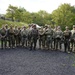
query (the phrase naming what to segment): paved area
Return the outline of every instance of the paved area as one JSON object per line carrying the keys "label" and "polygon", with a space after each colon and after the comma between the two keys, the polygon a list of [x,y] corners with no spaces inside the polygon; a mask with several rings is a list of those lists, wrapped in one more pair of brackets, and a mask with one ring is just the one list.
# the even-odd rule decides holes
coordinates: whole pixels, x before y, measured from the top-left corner
{"label": "paved area", "polygon": [[52,51],[48,50],[50,51],[44,50],[39,50],[33,51],[35,50],[29,51],[28,49],[22,48],[18,48],[14,49],[10,49],[12,50],[8,49],[4,50],[0,50],[0,75],[75,75],[75,54],[71,53],[69,54],[59,51]]}

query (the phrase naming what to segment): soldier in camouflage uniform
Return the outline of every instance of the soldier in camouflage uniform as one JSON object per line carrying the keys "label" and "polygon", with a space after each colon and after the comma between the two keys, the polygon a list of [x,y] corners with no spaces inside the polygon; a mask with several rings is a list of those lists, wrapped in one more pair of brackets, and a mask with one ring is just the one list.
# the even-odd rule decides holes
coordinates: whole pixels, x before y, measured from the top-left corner
{"label": "soldier in camouflage uniform", "polygon": [[4,26],[4,24],[0,30],[0,34],[1,42],[1,49],[6,48],[6,37],[7,33],[5,27]]}
{"label": "soldier in camouflage uniform", "polygon": [[54,34],[56,45],[55,43],[56,50],[61,49],[61,40],[63,36],[63,31],[62,33],[61,29],[59,25],[57,28],[57,30]]}
{"label": "soldier in camouflage uniform", "polygon": [[43,49],[43,45],[44,37],[44,33],[45,33],[43,28],[42,26],[39,30],[39,49]]}
{"label": "soldier in camouflage uniform", "polygon": [[74,53],[75,51],[75,25],[73,25],[73,30],[71,30],[71,48]]}
{"label": "soldier in camouflage uniform", "polygon": [[34,26],[33,24],[33,29],[31,31],[31,35],[30,33],[31,37],[31,45],[30,50],[32,50],[32,47],[35,51],[37,42],[38,36],[38,31],[35,24]]}
{"label": "soldier in camouflage uniform", "polygon": [[18,27],[18,46],[21,46],[21,27]]}
{"label": "soldier in camouflage uniform", "polygon": [[66,29],[63,33],[64,43],[65,52],[67,52],[67,48],[69,53],[70,49],[70,42],[71,32],[67,26],[66,25]]}
{"label": "soldier in camouflage uniform", "polygon": [[29,26],[27,29],[27,45],[30,49],[31,39],[31,35],[32,25],[30,23]]}
{"label": "soldier in camouflage uniform", "polygon": [[[55,48],[56,40],[54,35],[53,33],[53,37],[54,45],[54,50]],[[56,24],[54,30],[53,28],[54,34],[57,30],[57,28]]]}
{"label": "soldier in camouflage uniform", "polygon": [[52,48],[50,49],[54,48],[52,47],[53,37],[53,31],[50,25],[49,24],[48,28],[47,28],[45,33],[46,37],[46,43],[47,49],[48,49]]}
{"label": "soldier in camouflage uniform", "polygon": [[9,38],[8,31],[9,29],[7,24],[6,23],[5,28],[7,33],[6,38],[6,43],[5,43],[7,48],[9,48],[8,45]]}
{"label": "soldier in camouflage uniform", "polygon": [[18,33],[19,35],[18,27],[16,25],[14,31],[15,42],[15,46],[18,46],[18,41],[19,43],[18,38]]}
{"label": "soldier in camouflage uniform", "polygon": [[14,35],[15,33],[12,25],[11,25],[8,31],[9,39],[9,47],[11,48],[15,48],[15,44]]}
{"label": "soldier in camouflage uniform", "polygon": [[26,44],[27,32],[25,25],[21,31],[22,43],[22,47],[26,47]]}
{"label": "soldier in camouflage uniform", "polygon": [[48,26],[46,24],[43,30],[44,31],[43,38],[43,48],[44,50],[47,46],[46,45],[46,36],[48,35],[45,34],[48,28]]}

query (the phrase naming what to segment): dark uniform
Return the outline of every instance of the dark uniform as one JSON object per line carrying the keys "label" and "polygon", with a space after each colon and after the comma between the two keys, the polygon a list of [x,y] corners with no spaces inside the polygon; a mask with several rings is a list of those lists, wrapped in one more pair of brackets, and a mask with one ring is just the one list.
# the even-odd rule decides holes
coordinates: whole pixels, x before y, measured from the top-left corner
{"label": "dark uniform", "polygon": [[0,31],[1,43],[1,49],[6,48],[6,37],[7,33],[5,28],[4,25]]}
{"label": "dark uniform", "polygon": [[68,28],[67,26],[66,29],[63,34],[64,40],[64,44],[65,52],[67,52],[67,48],[69,53],[70,49],[70,40],[71,32]]}
{"label": "dark uniform", "polygon": [[32,30],[31,31],[31,45],[30,49],[31,51],[33,47],[34,51],[36,49],[36,45],[38,37],[38,31],[36,27],[36,25],[34,25]]}

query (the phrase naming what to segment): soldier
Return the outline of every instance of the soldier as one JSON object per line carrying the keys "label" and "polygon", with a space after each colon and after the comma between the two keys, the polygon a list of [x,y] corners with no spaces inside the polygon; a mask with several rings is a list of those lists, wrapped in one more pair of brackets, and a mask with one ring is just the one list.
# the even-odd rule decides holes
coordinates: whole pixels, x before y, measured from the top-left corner
{"label": "soldier", "polygon": [[47,48],[46,47],[46,36],[48,35],[45,34],[48,28],[48,26],[46,24],[44,28],[43,31],[44,29],[43,41],[43,49]]}
{"label": "soldier", "polygon": [[[54,34],[53,34],[54,46],[54,50],[55,48],[56,40],[54,36]],[[54,33],[57,31],[57,27],[56,24],[54,30],[53,28]]]}
{"label": "soldier", "polygon": [[15,33],[12,25],[11,25],[8,31],[9,39],[9,47],[11,48],[15,48],[15,44],[14,37],[14,33]]}
{"label": "soldier", "polygon": [[70,40],[71,32],[68,27],[68,26],[65,27],[66,29],[63,34],[64,39],[64,43],[65,51],[66,53],[68,48],[68,54],[70,50]]}
{"label": "soldier", "polygon": [[36,49],[36,45],[38,37],[38,31],[35,24],[34,26],[33,24],[33,29],[31,31],[31,35],[30,33],[31,37],[31,45],[30,49],[31,51],[33,47],[34,51]]}
{"label": "soldier", "polygon": [[75,25],[73,25],[73,29],[71,31],[71,48],[74,53],[75,51]]}
{"label": "soldier", "polygon": [[8,44],[9,38],[8,31],[9,29],[7,24],[6,23],[5,28],[7,33],[6,38],[6,42],[5,43],[7,48],[8,48]]}
{"label": "soldier", "polygon": [[18,33],[19,35],[18,27],[16,25],[14,31],[15,42],[15,46],[18,46],[18,41],[19,43],[18,38]]}
{"label": "soldier", "polygon": [[57,30],[54,34],[56,45],[55,43],[56,50],[61,49],[61,40],[63,35],[63,31],[62,33],[61,29],[59,25],[57,28]]}
{"label": "soldier", "polygon": [[27,43],[28,45],[26,46],[30,47],[31,39],[31,35],[32,25],[30,23],[29,26],[27,29]]}
{"label": "soldier", "polygon": [[25,46],[26,48],[26,44],[27,32],[25,25],[21,31],[22,41],[22,47],[24,47]]}
{"label": "soldier", "polygon": [[38,32],[39,32],[39,49],[43,49],[43,47],[44,35],[45,31],[44,33],[43,27],[41,27]]}
{"label": "soldier", "polygon": [[6,48],[6,37],[7,33],[5,28],[3,24],[1,31],[0,29],[0,31],[1,43],[1,49]]}
{"label": "soldier", "polygon": [[18,27],[18,46],[21,46],[21,27]]}
{"label": "soldier", "polygon": [[47,28],[45,33],[46,37],[46,45],[48,49],[52,48],[50,49],[54,48],[52,47],[53,37],[53,31],[50,25],[49,24],[48,28]]}

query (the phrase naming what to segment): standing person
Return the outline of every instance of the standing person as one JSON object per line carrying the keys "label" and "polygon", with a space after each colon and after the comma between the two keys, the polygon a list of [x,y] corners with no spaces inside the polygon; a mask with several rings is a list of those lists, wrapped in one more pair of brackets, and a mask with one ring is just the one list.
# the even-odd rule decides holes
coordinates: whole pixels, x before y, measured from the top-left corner
{"label": "standing person", "polygon": [[18,33],[19,35],[18,27],[16,25],[14,31],[15,43],[16,48],[18,45],[18,41],[19,43],[18,38]]}
{"label": "standing person", "polygon": [[5,28],[3,24],[2,27],[0,31],[1,43],[1,49],[7,48],[6,47],[6,37],[7,33]]}
{"label": "standing person", "polygon": [[21,46],[21,27],[18,27],[18,46]]}
{"label": "standing person", "polygon": [[73,29],[71,31],[71,49],[74,53],[75,51],[75,25],[73,25]]}
{"label": "standing person", "polygon": [[43,47],[44,35],[45,32],[44,31],[42,26],[38,31],[39,35],[39,49],[43,49]]}
{"label": "standing person", "polygon": [[57,28],[57,30],[54,34],[56,45],[55,43],[56,49],[56,50],[61,49],[61,40],[63,36],[63,33],[59,25]]}
{"label": "standing person", "polygon": [[50,25],[49,24],[48,28],[47,28],[45,33],[46,37],[46,43],[47,49],[51,49],[50,48],[52,49],[53,48],[52,44],[53,40],[53,31]]}
{"label": "standing person", "polygon": [[27,29],[27,45],[30,49],[31,38],[31,35],[32,25],[30,23]]}
{"label": "standing person", "polygon": [[21,31],[22,41],[22,47],[26,47],[26,44],[27,32],[25,25]]}
{"label": "standing person", "polygon": [[33,29],[31,31],[31,45],[30,49],[31,51],[33,47],[34,51],[36,49],[36,45],[38,37],[38,31],[35,24],[34,26],[33,24]]}
{"label": "standing person", "polygon": [[14,38],[14,33],[15,33],[12,25],[11,25],[8,31],[9,39],[9,47],[11,48],[15,48],[15,44],[14,41],[15,43]]}
{"label": "standing person", "polygon": [[[54,44],[54,48],[55,50],[56,41],[55,36],[53,33],[53,38]],[[56,24],[54,30],[53,28],[54,33],[57,31],[57,28]]]}
{"label": "standing person", "polygon": [[68,48],[68,54],[70,51],[70,42],[71,32],[68,27],[68,26],[65,27],[66,29],[63,34],[64,40],[64,45],[65,51],[66,53]]}
{"label": "standing person", "polygon": [[44,30],[43,41],[43,48],[44,50],[47,46],[46,45],[46,40],[47,42],[46,38],[47,36],[46,32],[48,28],[48,25],[45,25]]}
{"label": "standing person", "polygon": [[6,23],[5,28],[7,33],[6,38],[6,42],[5,43],[7,48],[10,48],[8,47],[9,45],[8,46],[9,42],[8,44],[9,38],[8,31],[9,29],[7,24]]}

